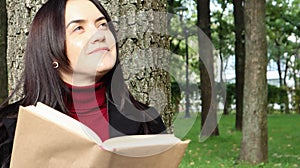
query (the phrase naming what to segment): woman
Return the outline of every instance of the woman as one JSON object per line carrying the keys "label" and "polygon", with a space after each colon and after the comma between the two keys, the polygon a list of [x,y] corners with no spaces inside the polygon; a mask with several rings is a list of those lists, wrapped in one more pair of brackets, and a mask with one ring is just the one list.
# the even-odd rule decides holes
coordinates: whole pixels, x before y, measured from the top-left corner
{"label": "woman", "polygon": [[128,90],[123,78],[122,71],[119,64],[118,51],[116,36],[110,17],[105,10],[97,0],[49,0],[37,13],[32,23],[30,32],[27,43],[25,55],[25,68],[22,80],[24,96],[22,100],[7,106],[2,106],[0,110],[0,157],[2,167],[8,167],[12,150],[13,138],[16,124],[18,109],[20,105],[25,106],[42,102],[80,121],[88,126],[92,129],[104,140],[111,137],[134,134],[155,134],[165,132],[165,127],[156,110],[145,105],[135,100]]}

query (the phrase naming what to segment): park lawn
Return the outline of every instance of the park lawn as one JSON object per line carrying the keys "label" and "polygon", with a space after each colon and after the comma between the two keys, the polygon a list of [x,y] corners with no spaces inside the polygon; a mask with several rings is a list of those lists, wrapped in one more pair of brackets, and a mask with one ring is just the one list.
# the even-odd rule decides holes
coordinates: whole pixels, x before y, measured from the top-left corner
{"label": "park lawn", "polygon": [[[227,168],[236,167],[240,168],[257,167],[262,167],[271,168],[275,167],[282,168],[287,168],[300,167],[300,115],[268,115],[268,140],[269,154],[268,152],[269,159],[268,163],[265,163],[254,166],[244,163],[239,162],[238,158],[240,150],[240,144],[242,133],[234,130],[235,119],[235,115],[229,115],[227,116],[223,115],[220,120],[219,125],[220,136],[216,137],[211,137],[205,141],[200,143],[199,140],[200,120],[198,116],[193,126],[183,139],[190,139],[191,142],[179,167],[182,168],[190,167],[197,168],[213,168],[222,167]],[[183,126],[191,121],[193,119],[182,119],[180,124]]]}

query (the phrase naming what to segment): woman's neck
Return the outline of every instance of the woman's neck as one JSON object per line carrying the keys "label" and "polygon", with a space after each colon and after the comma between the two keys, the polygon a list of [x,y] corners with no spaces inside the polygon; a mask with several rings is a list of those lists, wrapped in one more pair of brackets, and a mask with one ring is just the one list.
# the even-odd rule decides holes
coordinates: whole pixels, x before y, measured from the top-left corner
{"label": "woman's neck", "polygon": [[65,102],[69,111],[75,113],[88,113],[86,112],[91,110],[89,109],[94,109],[99,107],[104,108],[102,107],[106,107],[106,88],[104,83],[100,81],[95,84],[90,85],[86,86],[76,86],[65,83],[68,88],[70,89],[70,93],[65,98]]}
{"label": "woman's neck", "polygon": [[101,77],[94,75],[78,74],[73,73],[72,75],[71,73],[69,74],[61,73],[61,78],[64,82],[73,86],[89,86],[94,84],[98,81],[100,81]]}

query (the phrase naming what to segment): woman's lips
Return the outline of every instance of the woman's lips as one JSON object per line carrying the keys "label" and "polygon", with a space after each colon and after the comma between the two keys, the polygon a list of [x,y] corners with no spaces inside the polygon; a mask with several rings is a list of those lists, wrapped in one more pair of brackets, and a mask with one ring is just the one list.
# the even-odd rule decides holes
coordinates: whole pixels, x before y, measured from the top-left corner
{"label": "woman's lips", "polygon": [[89,52],[88,51],[88,55],[93,54],[99,52],[101,52],[106,51],[104,52],[109,51],[111,50],[107,47],[100,47],[98,48],[97,48]]}

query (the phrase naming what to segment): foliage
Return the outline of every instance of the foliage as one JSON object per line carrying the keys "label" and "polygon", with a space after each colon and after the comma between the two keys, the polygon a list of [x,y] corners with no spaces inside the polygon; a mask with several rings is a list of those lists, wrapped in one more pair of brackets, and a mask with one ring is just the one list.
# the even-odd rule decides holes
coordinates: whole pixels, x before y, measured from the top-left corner
{"label": "foliage", "polygon": [[[288,79],[295,79],[300,76],[294,74],[299,74],[300,64],[299,54],[300,48],[299,42],[300,38],[300,7],[299,9],[300,0],[267,0],[266,17],[268,48],[268,59],[274,61],[281,70],[281,85],[284,85]],[[224,62],[226,62],[228,57],[234,55],[234,30],[232,10],[232,0],[211,0],[211,3],[215,6],[211,10],[211,21],[212,41],[216,50]],[[177,31],[178,36],[171,39],[170,47],[172,52],[182,56],[181,60],[176,62],[184,62],[185,48],[185,41],[183,35],[183,26],[178,19],[176,20],[172,20],[172,31]],[[168,12],[176,13],[175,8],[188,5],[186,0],[168,0]],[[278,103],[276,104],[281,104],[284,100],[279,101],[277,96],[281,94],[286,95],[286,93],[282,93],[286,86],[282,86],[282,90],[280,94],[276,93],[278,91],[271,91],[269,94],[269,99],[271,104]],[[188,28],[194,27],[196,18],[195,12],[190,11],[186,11],[186,16],[189,12],[190,18],[186,18],[184,24]],[[199,75],[198,69],[199,65],[199,61],[197,57],[192,57],[190,53],[190,69],[197,75]],[[298,100],[298,94],[294,94],[293,100]],[[189,51],[196,51],[197,54],[197,48],[189,48]],[[226,97],[232,99],[229,92]],[[296,86],[297,90],[300,86]],[[188,37],[191,39],[194,37]],[[178,68],[182,68],[180,65]],[[271,90],[275,90],[272,87]]]}
{"label": "foliage", "polygon": [[[279,87],[272,85],[268,85],[268,102],[270,109],[269,108],[269,113],[275,112],[274,111],[274,106],[275,104],[279,105],[283,105],[284,103],[288,98],[287,92],[285,87]],[[236,101],[235,84],[236,83],[228,83],[226,86],[226,99],[229,108],[233,106],[234,105]]]}
{"label": "foliage", "polygon": [[[194,24],[197,17],[192,10],[179,10],[180,7],[190,7],[192,8],[196,6],[189,6],[188,1],[180,0],[168,0],[168,11],[171,15],[169,17],[169,24],[168,30],[170,45],[170,50],[172,53],[170,61],[172,65],[171,69],[174,69],[174,73],[176,77],[181,77],[180,82],[184,82],[185,78],[185,74],[182,73],[185,67],[186,53],[186,43],[187,43],[189,60],[188,59],[190,73],[198,80],[199,78],[199,65],[198,60],[199,62],[198,53],[198,38],[197,33],[198,27]],[[187,36],[188,44],[186,41]]]}
{"label": "foliage", "polygon": [[174,14],[175,15],[171,15],[168,22],[169,28],[168,26],[170,37],[170,50],[175,54],[180,55],[184,55],[185,51],[183,47],[181,47],[181,42],[184,40],[183,29],[184,24],[181,23],[183,18],[178,18],[180,17],[176,15],[178,11],[177,9],[182,6],[182,1],[180,0],[168,0],[167,10],[170,14]]}
{"label": "foliage", "polygon": [[[179,167],[184,168],[190,167],[193,168],[199,168],[203,167],[207,168],[224,167],[224,168],[235,167],[244,168],[255,167],[274,168],[272,167],[289,168],[300,167],[300,134],[296,131],[300,115],[268,115],[268,130],[269,162],[253,166],[237,161],[240,149],[241,132],[234,130],[234,123],[235,115],[229,115],[225,116],[223,115],[220,121],[219,126],[221,134],[219,137],[212,137],[200,144],[198,139],[200,128],[200,119],[199,117],[184,139],[190,139],[191,141],[184,157]],[[182,121],[182,127],[190,120],[186,118],[186,121]]]}
{"label": "foliage", "polygon": [[268,111],[272,112],[274,110],[273,108],[275,104],[282,105],[280,106],[284,105],[284,101],[285,103],[288,99],[287,91],[285,87],[277,87],[273,85],[268,85],[268,103],[271,109]]}
{"label": "foliage", "polygon": [[212,18],[211,16],[212,24],[211,28],[212,34],[212,41],[217,51],[219,51],[219,56],[224,60],[225,60],[234,54],[234,34],[233,13],[232,9],[228,8],[229,4],[228,5],[228,1],[222,0],[218,0],[219,5],[220,3],[221,9],[219,10],[212,11]]}
{"label": "foliage", "polygon": [[182,6],[182,4],[181,0],[167,0],[168,6],[167,7],[167,11],[170,13],[176,13],[175,8],[180,7],[178,6]]}
{"label": "foliage", "polygon": [[171,99],[172,107],[175,113],[178,113],[179,111],[179,105],[180,101],[182,98],[180,87],[177,81],[173,80],[172,79],[171,86]]}
{"label": "foliage", "polygon": [[229,107],[228,111],[230,112],[232,110],[230,110],[233,105],[235,104],[236,100],[235,84],[236,83],[228,83],[226,86],[226,99],[228,107],[227,105],[228,109]]}
{"label": "foliage", "polygon": [[292,103],[295,108],[295,112],[299,114],[300,114],[300,88],[299,87],[295,89],[293,94],[292,97]]}
{"label": "foliage", "polygon": [[[294,82],[296,89],[298,88],[297,83],[297,73],[299,73],[299,51],[300,47],[299,43],[300,35],[300,21],[299,14],[300,16],[299,0],[268,0],[267,3],[266,14],[267,32],[268,46],[268,50],[269,60],[274,60],[277,65],[278,72],[281,78],[280,81],[280,86],[287,87],[287,79],[294,79]],[[283,99],[286,101],[286,105],[290,103],[285,96]],[[298,105],[294,103],[296,109]],[[293,97],[295,100],[300,98]],[[273,99],[279,98],[275,96]],[[297,97],[297,94],[293,95]]]}

